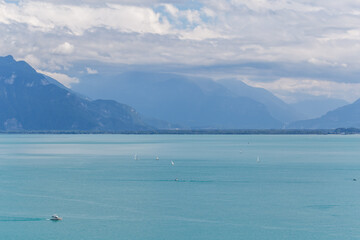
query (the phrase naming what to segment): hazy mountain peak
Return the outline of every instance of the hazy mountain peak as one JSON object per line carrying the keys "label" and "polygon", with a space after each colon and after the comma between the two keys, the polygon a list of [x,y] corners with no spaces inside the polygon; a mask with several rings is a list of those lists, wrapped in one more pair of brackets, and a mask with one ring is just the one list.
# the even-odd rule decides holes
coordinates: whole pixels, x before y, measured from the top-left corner
{"label": "hazy mountain peak", "polygon": [[312,119],[317,118],[322,116],[328,112],[349,104],[349,103],[344,100],[340,99],[336,99],[325,97],[312,97],[305,100],[291,104],[290,105],[295,109],[300,112],[302,112],[305,116],[303,120],[308,119]]}
{"label": "hazy mountain peak", "polygon": [[352,128],[350,127],[360,128],[360,98],[358,100],[351,104],[346,105],[336,109],[327,113],[321,117],[314,119],[295,122],[290,125],[289,128],[315,129],[322,129],[345,128]]}
{"label": "hazy mountain peak", "polygon": [[234,79],[222,79],[217,82],[224,86],[230,91],[237,96],[246,97],[250,98],[263,104],[264,104],[273,117],[284,122],[290,122],[296,120],[303,119],[303,115],[295,110],[283,101],[270,92],[265,89],[250,86],[240,80]]}

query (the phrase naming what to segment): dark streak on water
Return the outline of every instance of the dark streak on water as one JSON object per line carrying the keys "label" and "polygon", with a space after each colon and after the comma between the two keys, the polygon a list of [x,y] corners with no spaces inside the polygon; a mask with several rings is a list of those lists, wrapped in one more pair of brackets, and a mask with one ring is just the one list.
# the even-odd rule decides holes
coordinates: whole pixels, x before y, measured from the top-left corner
{"label": "dark streak on water", "polygon": [[44,218],[37,218],[21,217],[8,217],[0,216],[0,222],[29,222],[42,221],[46,221],[50,219]]}

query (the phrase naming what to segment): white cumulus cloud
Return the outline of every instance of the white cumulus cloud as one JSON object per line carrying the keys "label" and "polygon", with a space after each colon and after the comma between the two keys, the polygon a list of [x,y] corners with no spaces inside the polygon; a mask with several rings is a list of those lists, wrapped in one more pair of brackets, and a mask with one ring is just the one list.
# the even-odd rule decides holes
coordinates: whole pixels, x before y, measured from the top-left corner
{"label": "white cumulus cloud", "polygon": [[75,49],[74,45],[71,44],[67,42],[64,42],[64,43],[57,46],[53,51],[54,53],[59,54],[68,55],[73,53]]}
{"label": "white cumulus cloud", "polygon": [[100,7],[92,7],[88,5],[82,5],[82,6],[66,4],[58,4],[36,1],[24,1],[17,5],[6,3],[0,3],[0,22],[7,24],[14,23],[20,23],[25,24],[34,30],[46,32],[63,31],[68,34],[81,35],[86,31],[99,27],[102,27],[119,31],[128,32],[152,33],[163,34],[168,32],[170,26],[166,21],[162,21],[159,14],[155,13],[151,8],[116,4],[110,4]]}
{"label": "white cumulus cloud", "polygon": [[331,98],[343,99],[349,102],[352,102],[358,99],[360,95],[360,83],[340,83],[331,81],[312,79],[281,78],[273,82],[256,82],[249,80],[243,80],[248,84],[255,87],[260,87],[269,90],[279,97],[288,102],[292,102],[298,100],[293,97],[294,93],[306,94],[316,96],[322,96],[326,97]]}
{"label": "white cumulus cloud", "polygon": [[91,69],[90,67],[86,67],[86,72],[89,74],[98,74],[98,71],[95,69]]}

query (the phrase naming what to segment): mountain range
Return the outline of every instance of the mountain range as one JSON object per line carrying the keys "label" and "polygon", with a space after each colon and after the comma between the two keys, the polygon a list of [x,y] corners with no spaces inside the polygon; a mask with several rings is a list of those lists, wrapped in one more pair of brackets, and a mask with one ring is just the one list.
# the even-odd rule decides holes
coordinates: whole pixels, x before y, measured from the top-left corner
{"label": "mountain range", "polygon": [[[344,101],[320,98],[300,103],[296,106],[284,102],[265,89],[252,87],[236,79],[223,79],[215,81],[211,79],[164,73],[138,72],[127,72],[116,75],[106,74],[94,76],[83,79],[71,89],[64,86],[53,78],[36,72],[30,65],[23,61],[16,61],[12,56],[0,57],[0,131],[48,131],[52,130],[101,131],[131,131],[161,129],[278,129],[284,128],[293,129],[325,129],[345,127],[360,127],[360,100],[348,105]],[[311,115],[315,119],[308,119]]]}

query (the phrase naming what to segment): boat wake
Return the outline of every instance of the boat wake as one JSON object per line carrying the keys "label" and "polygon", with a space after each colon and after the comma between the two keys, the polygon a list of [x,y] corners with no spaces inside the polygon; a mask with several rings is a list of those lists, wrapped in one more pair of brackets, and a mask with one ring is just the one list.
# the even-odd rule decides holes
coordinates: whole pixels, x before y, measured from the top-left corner
{"label": "boat wake", "polygon": [[43,218],[35,218],[19,217],[12,217],[0,216],[0,222],[28,222],[41,221],[45,221],[49,219]]}

